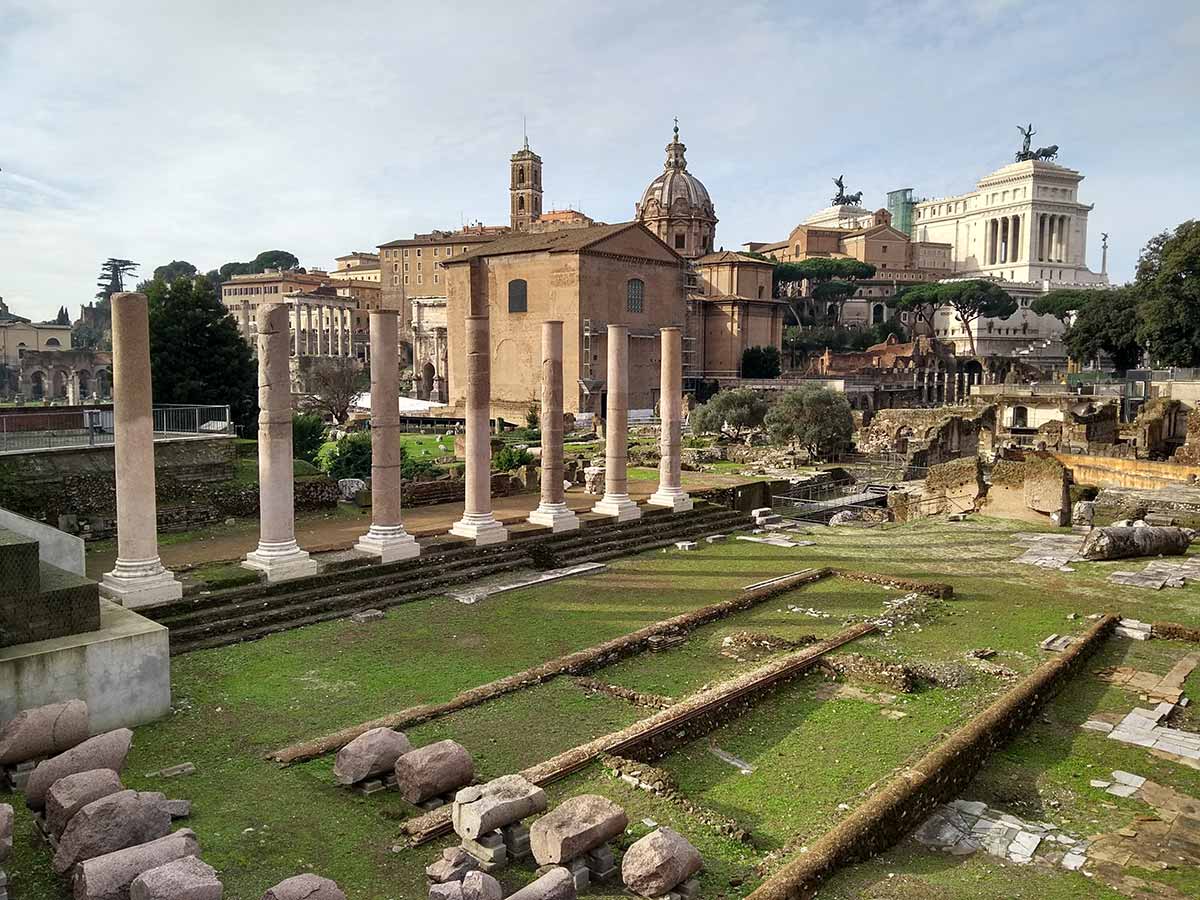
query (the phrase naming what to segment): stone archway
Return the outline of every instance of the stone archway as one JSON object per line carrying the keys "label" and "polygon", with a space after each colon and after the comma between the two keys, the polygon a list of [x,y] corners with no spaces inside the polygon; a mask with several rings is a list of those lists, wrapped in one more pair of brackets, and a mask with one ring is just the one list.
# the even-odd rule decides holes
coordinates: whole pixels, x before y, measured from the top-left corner
{"label": "stone archway", "polygon": [[95,374],[95,392],[100,399],[110,399],[112,392],[112,379],[111,372],[107,369],[99,369]]}
{"label": "stone archway", "polygon": [[420,379],[418,389],[418,398],[424,400],[430,400],[436,375],[436,370],[432,362],[426,361],[422,366],[420,372]]}
{"label": "stone archway", "polygon": [[30,377],[31,393],[32,399],[40,401],[46,398],[46,376],[43,371],[37,370],[32,373]]}
{"label": "stone archway", "polygon": [[77,376],[78,390],[81,403],[89,398],[93,389],[93,381],[91,373],[86,369],[82,369],[77,371]]}
{"label": "stone archway", "polygon": [[65,369],[57,368],[52,371],[51,386],[51,399],[57,400],[67,398],[69,376]]}

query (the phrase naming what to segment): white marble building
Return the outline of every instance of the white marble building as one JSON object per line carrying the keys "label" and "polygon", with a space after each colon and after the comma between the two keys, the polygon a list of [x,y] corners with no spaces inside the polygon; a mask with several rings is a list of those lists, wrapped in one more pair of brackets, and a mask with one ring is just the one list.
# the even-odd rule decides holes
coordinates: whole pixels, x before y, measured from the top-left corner
{"label": "white marble building", "polygon": [[913,209],[913,240],[950,243],[953,273],[960,277],[986,277],[1025,283],[1048,281],[1056,286],[1107,284],[1107,274],[1090,271],[1086,261],[1088,216],[1094,206],[1079,201],[1078,190],[1083,177],[1079,172],[1054,163],[1038,160],[1026,160],[1004,166],[981,179],[972,193],[918,202]]}

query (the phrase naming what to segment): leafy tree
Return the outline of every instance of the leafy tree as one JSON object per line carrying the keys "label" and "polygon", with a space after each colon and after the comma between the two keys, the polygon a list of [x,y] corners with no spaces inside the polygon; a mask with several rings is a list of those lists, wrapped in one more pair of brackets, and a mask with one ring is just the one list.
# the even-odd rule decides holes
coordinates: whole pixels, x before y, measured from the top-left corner
{"label": "leafy tree", "polygon": [[201,278],[176,280],[172,285],[160,280],[151,281],[147,291],[150,311],[149,331],[154,401],[161,403],[202,404],[229,404],[234,422],[245,432],[253,430],[257,411],[257,371],[248,346],[240,337],[236,324],[207,281]]}
{"label": "leafy tree", "polygon": [[700,433],[719,434],[733,440],[739,440],[762,425],[768,407],[767,403],[749,388],[738,388],[719,392],[708,401],[694,410],[690,419],[693,429]]}
{"label": "leafy tree", "polygon": [[[251,262],[242,262],[232,261],[221,266],[217,271],[217,275],[222,282],[228,281],[235,275],[260,274],[268,268],[277,268],[283,270],[289,270],[298,268],[299,260],[295,255],[287,251],[279,250],[262,251]],[[210,272],[209,277],[214,274]]]}
{"label": "leafy tree", "polygon": [[924,322],[932,328],[935,313],[943,303],[938,291],[939,285],[935,283],[923,283],[903,288],[885,302],[897,313],[908,313],[918,322]]}
{"label": "leafy tree", "polygon": [[1088,301],[1094,292],[1085,290],[1073,289],[1056,289],[1037,298],[1031,303],[1030,308],[1033,312],[1039,315],[1052,315],[1065,324],[1072,314],[1082,308]]}
{"label": "leafy tree", "polygon": [[765,424],[772,441],[777,444],[804,448],[812,459],[826,459],[848,447],[853,433],[853,420],[849,403],[843,394],[810,384],[787,392],[771,406],[765,417]]}
{"label": "leafy tree", "polygon": [[369,386],[369,375],[355,358],[335,357],[316,361],[309,375],[310,395],[306,402],[308,408],[322,413],[338,424],[344,423],[351,407],[357,398]]}
{"label": "leafy tree", "polygon": [[198,272],[197,268],[189,262],[176,259],[168,264],[156,267],[153,271],[153,279],[165,281],[169,284],[180,278],[194,278]]}
{"label": "leafy tree", "polygon": [[1153,360],[1160,366],[1200,366],[1200,221],[1190,220],[1179,225],[1173,232],[1165,231],[1151,238],[1140,255],[1133,286],[1138,299],[1138,337],[1148,349]]}
{"label": "leafy tree", "polygon": [[1017,302],[1004,290],[992,282],[981,280],[968,280],[959,282],[947,282],[936,285],[935,296],[946,306],[953,310],[962,323],[968,335],[971,356],[977,355],[972,324],[981,317],[1006,319],[1019,309]]}
{"label": "leafy tree", "polygon": [[293,453],[294,457],[313,463],[317,460],[317,455],[325,441],[326,424],[319,415],[307,413],[293,415]]}
{"label": "leafy tree", "polygon": [[1077,312],[1071,325],[1064,334],[1064,343],[1073,359],[1084,361],[1093,359],[1103,352],[1109,355],[1118,371],[1122,372],[1136,365],[1141,355],[1141,347],[1137,338],[1139,306],[1136,288],[1120,288],[1112,291],[1090,291],[1085,303]]}
{"label": "leafy tree", "polygon": [[102,265],[97,285],[100,289],[95,296],[106,304],[111,300],[112,294],[125,291],[125,279],[130,276],[140,265],[128,259],[109,258]]}
{"label": "leafy tree", "polygon": [[741,377],[746,378],[777,378],[781,373],[781,362],[779,348],[770,346],[754,346],[747,348],[743,353],[741,364]]}
{"label": "leafy tree", "polygon": [[835,279],[830,281],[819,283],[812,288],[811,293],[816,305],[818,318],[822,318],[821,313],[832,306],[836,309],[832,315],[826,313],[825,318],[836,322],[841,320],[841,311],[846,301],[851,298],[858,289],[858,286],[849,282]]}
{"label": "leafy tree", "polygon": [[71,320],[69,314],[65,306],[61,306],[53,323],[60,325],[71,325]]}

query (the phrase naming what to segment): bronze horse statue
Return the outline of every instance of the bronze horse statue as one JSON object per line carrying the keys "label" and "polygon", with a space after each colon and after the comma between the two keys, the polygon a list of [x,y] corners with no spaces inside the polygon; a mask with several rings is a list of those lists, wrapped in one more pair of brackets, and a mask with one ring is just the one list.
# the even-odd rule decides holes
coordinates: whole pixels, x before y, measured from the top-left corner
{"label": "bronze horse statue", "polygon": [[1040,148],[1033,154],[1032,158],[1047,161],[1056,159],[1059,149],[1058,145],[1051,145],[1047,147]]}

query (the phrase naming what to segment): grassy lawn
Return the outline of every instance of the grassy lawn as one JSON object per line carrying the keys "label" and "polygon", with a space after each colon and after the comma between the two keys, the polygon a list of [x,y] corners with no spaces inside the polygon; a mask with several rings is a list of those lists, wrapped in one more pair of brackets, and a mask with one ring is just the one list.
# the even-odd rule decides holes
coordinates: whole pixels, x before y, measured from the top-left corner
{"label": "grassy lawn", "polygon": [[[405,604],[368,626],[333,621],[243,645],[190,654],[173,660],[174,713],[164,721],[139,729],[124,778],[127,786],[191,799],[204,857],[221,871],[229,900],[256,900],[272,883],[310,868],[337,880],[357,900],[423,897],[423,869],[448,841],[412,850],[397,844],[399,822],[417,812],[390,792],[361,798],[332,784],[330,757],[282,770],[262,760],[264,752],[418,703],[444,700],[465,689],[699,606],[729,598],[748,583],[810,566],[830,565],[954,583],[956,599],[935,606],[925,618],[858,641],[841,650],[910,661],[955,662],[972,647],[991,646],[999,663],[1025,673],[1043,659],[1036,643],[1051,632],[1080,631],[1093,611],[1118,610],[1138,618],[1200,624],[1200,587],[1154,592],[1114,588],[1102,579],[1121,564],[1081,564],[1073,574],[1015,565],[1011,534],[1026,524],[976,518],[964,523],[927,522],[876,529],[814,529],[812,548],[784,549],[731,539],[690,552],[656,551],[617,561],[603,575],[569,579],[468,605],[441,598]],[[979,673],[960,687],[930,687],[882,705],[862,698],[820,699],[824,676],[804,677],[709,736],[679,748],[662,761],[691,800],[749,825],[756,847],[731,841],[671,803],[630,788],[592,767],[551,788],[552,801],[583,791],[601,792],[626,806],[632,823],[626,842],[651,828],[643,820],[675,825],[706,857],[702,897],[743,896],[759,882],[753,868],[764,852],[800,836],[811,841],[861,798],[865,790],[983,706],[1004,685]],[[1096,711],[1128,711],[1138,698],[1081,675],[1018,741],[994,757],[968,794],[1020,816],[1055,822],[1085,835],[1120,827],[1148,806],[1099,794],[1087,782],[1122,767],[1200,797],[1200,774],[1078,729]],[[877,614],[901,590],[831,578],[698,630],[678,648],[628,659],[594,674],[601,680],[676,698],[757,664],[767,655],[722,656],[724,638],[737,631],[765,632],[785,638],[830,634],[851,618]],[[566,678],[413,728],[417,745],[451,736],[472,750],[483,779],[510,772],[647,715],[624,701],[586,693]],[[907,843],[878,859],[849,869],[822,892],[822,897],[1117,897],[1078,875],[1007,865],[981,854],[963,861]],[[17,841],[9,876],[21,900],[60,900],[69,894],[49,872],[49,853],[34,843],[18,797]],[[1128,664],[1164,673],[1185,648],[1179,643],[1112,640],[1094,666]],[[194,776],[164,781],[146,773],[187,760],[198,765]],[[751,763],[756,771],[744,776],[710,752],[714,745]],[[530,867],[505,871],[509,890],[533,876]],[[1196,886],[1188,872],[1165,875],[1184,893]],[[618,885],[587,896],[619,897]],[[1200,701],[1200,682],[1194,677],[1187,690]],[[906,713],[895,720],[881,714],[885,707]]]}

